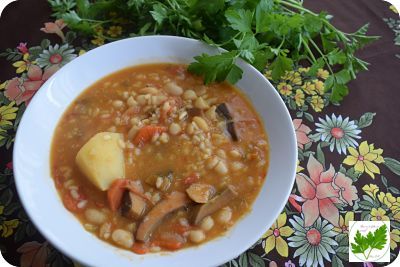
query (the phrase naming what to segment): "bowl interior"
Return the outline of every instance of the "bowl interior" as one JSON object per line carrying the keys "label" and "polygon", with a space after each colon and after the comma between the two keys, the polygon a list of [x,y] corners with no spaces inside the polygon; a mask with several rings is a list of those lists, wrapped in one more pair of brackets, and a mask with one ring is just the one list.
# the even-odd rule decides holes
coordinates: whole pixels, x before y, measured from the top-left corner
{"label": "bowl interior", "polygon": [[127,39],[109,44],[93,50],[67,64],[50,79],[43,86],[33,99],[24,114],[17,133],[14,149],[14,169],[17,189],[22,202],[29,216],[39,230],[50,242],[67,255],[88,266],[131,266],[136,263],[145,266],[157,266],[161,264],[168,266],[203,266],[214,266],[225,262],[239,255],[259,239],[266,229],[270,227],[283,208],[287,200],[294,181],[297,155],[296,139],[289,113],[277,92],[261,73],[246,63],[238,61],[244,72],[242,80],[236,85],[248,96],[263,120],[269,138],[270,160],[266,181],[250,212],[241,220],[224,236],[195,248],[186,249],[172,253],[152,254],[141,256],[111,246],[86,231],[75,217],[65,209],[59,198],[50,174],[50,148],[54,130],[64,111],[82,91],[99,79],[122,68],[138,64],[164,62],[190,63],[194,57],[202,53],[216,53],[217,50],[195,40],[169,36],[151,36]]}

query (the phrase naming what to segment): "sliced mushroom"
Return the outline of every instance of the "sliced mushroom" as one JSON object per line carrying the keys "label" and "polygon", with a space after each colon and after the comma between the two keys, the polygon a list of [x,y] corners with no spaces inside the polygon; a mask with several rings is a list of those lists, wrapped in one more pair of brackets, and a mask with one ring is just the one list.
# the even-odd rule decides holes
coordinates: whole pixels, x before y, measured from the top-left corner
{"label": "sliced mushroom", "polygon": [[232,121],[230,121],[226,123],[226,128],[229,134],[230,134],[233,141],[238,141],[238,137],[234,122]]}
{"label": "sliced mushroom", "polygon": [[233,122],[233,118],[229,110],[227,105],[224,103],[222,103],[218,105],[216,109],[217,114],[224,118],[226,126],[226,129],[233,141],[238,141],[239,138],[238,137],[237,132],[235,127],[235,123]]}
{"label": "sliced mushroom", "polygon": [[214,213],[215,212],[226,206],[230,204],[232,200],[236,198],[238,195],[234,187],[235,186],[229,185],[221,194],[215,197],[205,204],[199,205],[195,211],[193,219],[194,224],[197,225],[201,222],[203,218]]}
{"label": "sliced mushroom", "polygon": [[199,183],[192,183],[186,190],[186,191],[188,195],[194,202],[201,203],[206,203],[212,198],[215,193],[215,188],[211,185]]}
{"label": "sliced mushroom", "polygon": [[121,208],[121,213],[123,216],[133,220],[137,220],[144,216],[146,209],[146,201],[141,197],[131,192],[127,191],[124,192]]}
{"label": "sliced mushroom", "polygon": [[137,231],[136,236],[136,240],[144,241],[148,240],[153,231],[154,231],[166,216],[171,213],[189,204],[191,201],[185,193],[174,191],[168,196],[163,200],[158,203],[144,218],[140,224]]}
{"label": "sliced mushroom", "polygon": [[226,104],[224,103],[222,103],[218,105],[216,109],[217,114],[225,118],[225,120],[228,120],[229,121],[233,119]]}

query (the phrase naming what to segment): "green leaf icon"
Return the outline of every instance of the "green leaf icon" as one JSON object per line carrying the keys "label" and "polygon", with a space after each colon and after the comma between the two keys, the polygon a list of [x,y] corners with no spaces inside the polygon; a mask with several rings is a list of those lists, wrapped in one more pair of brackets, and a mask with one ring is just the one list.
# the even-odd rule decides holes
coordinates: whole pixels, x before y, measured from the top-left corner
{"label": "green leaf icon", "polygon": [[[373,232],[372,231],[367,234],[368,235],[363,235],[357,230],[354,240],[355,243],[351,243],[352,252],[355,254],[362,254],[367,261],[373,249],[382,250],[387,243],[387,228],[386,224],[384,224]],[[367,255],[366,253],[368,249],[370,249]]]}

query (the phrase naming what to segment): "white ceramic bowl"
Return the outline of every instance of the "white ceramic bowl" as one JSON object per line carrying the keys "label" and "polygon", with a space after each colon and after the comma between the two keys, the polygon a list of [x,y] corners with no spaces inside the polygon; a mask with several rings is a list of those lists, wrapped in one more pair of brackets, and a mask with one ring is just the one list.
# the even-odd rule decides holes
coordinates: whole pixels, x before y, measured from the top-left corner
{"label": "white ceramic bowl", "polygon": [[270,152],[270,161],[266,181],[250,212],[242,219],[224,236],[195,248],[186,249],[171,253],[158,253],[141,256],[109,245],[86,231],[77,219],[65,209],[57,193],[53,180],[50,175],[50,147],[56,125],[69,104],[85,89],[99,79],[111,73],[126,67],[139,64],[157,62],[169,62],[190,63],[194,57],[202,53],[216,53],[217,50],[192,39],[168,36],[147,36],[127,39],[111,43],[95,49],[74,60],[60,70],[46,82],[35,96],[26,110],[18,129],[14,149],[14,170],[17,189],[25,210],[38,229],[54,246],[67,255],[87,266],[103,267],[116,266],[215,266],[230,260],[243,252],[256,242],[272,224],[282,210],[288,198],[294,182],[297,154],[296,138],[290,115],[279,95],[265,77],[254,68],[240,60],[239,64],[244,71],[243,77],[236,85],[248,96],[262,118],[269,138]]}

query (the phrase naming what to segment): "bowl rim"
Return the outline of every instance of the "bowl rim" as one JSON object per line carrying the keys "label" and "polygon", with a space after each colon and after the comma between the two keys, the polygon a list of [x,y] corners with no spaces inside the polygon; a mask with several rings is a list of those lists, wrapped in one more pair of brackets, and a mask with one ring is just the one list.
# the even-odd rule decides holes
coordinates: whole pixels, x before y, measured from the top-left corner
{"label": "bowl rim", "polygon": [[[63,244],[52,240],[52,234],[45,228],[40,225],[29,207],[29,203],[22,194],[23,180],[19,170],[24,167],[19,165],[17,154],[19,147],[21,133],[20,129],[22,129],[26,122],[26,114],[30,113],[33,105],[39,101],[49,89],[51,85],[63,72],[64,67],[73,64],[74,59],[59,70],[49,79],[45,82],[34,96],[25,110],[16,133],[13,153],[14,173],[14,177],[17,193],[22,204],[30,220],[38,231],[57,249],[72,259],[80,263],[90,266],[90,263],[85,259],[79,258],[63,248]],[[276,89],[263,74],[250,64],[239,58],[235,62],[246,66],[267,84],[274,89],[273,91],[279,104],[284,107],[285,112],[284,116],[290,121],[290,134],[291,138],[290,142],[294,144],[292,148],[296,159],[298,151],[297,147],[296,136],[290,113]],[[85,58],[85,56],[95,53],[101,49],[113,46],[118,47],[118,45],[124,42],[130,42],[139,39],[159,39],[161,42],[166,39],[174,39],[189,42],[198,42],[211,47],[211,46],[199,40],[184,37],[168,35],[149,35],[145,36],[131,37],[112,42],[93,49],[87,52],[78,58]],[[224,251],[224,255],[219,255],[219,260],[214,262],[213,264],[221,265],[235,258],[247,250],[261,238],[269,226],[265,225],[265,229],[259,229],[259,235],[247,236],[240,245],[236,246],[236,251]],[[284,195],[284,199],[288,199],[294,184],[296,175],[296,160],[293,161],[289,167],[293,169],[291,176],[291,182],[279,193]],[[278,203],[279,210],[282,211],[287,202]],[[223,236],[219,236],[199,246],[204,246]],[[71,104],[73,100],[65,105],[62,113],[64,114],[66,110]],[[272,224],[275,221],[280,212],[273,216]],[[211,48],[221,52],[226,50],[219,48]],[[87,87],[79,89],[79,96]],[[268,166],[267,172],[265,178],[266,180],[271,166]],[[227,235],[238,223],[238,222],[228,230]],[[93,84],[106,76],[102,76],[98,80],[91,82]],[[73,214],[63,206],[65,212]],[[239,219],[239,221],[249,215],[248,213]],[[55,128],[51,128],[53,138]],[[106,242],[100,239],[96,236],[99,242]],[[266,183],[264,179],[262,187],[264,187]],[[257,107],[254,106],[255,110],[259,113]],[[253,204],[261,194],[259,193]],[[106,75],[114,73],[114,70]],[[49,140],[52,144],[53,139]],[[128,68],[128,66],[120,69]]]}

